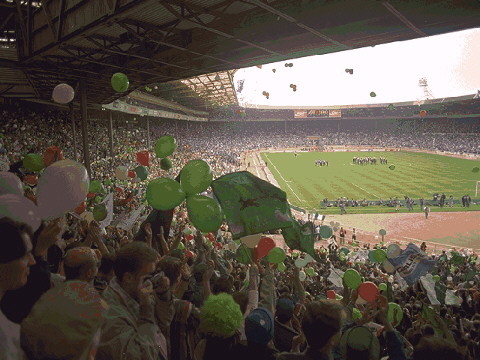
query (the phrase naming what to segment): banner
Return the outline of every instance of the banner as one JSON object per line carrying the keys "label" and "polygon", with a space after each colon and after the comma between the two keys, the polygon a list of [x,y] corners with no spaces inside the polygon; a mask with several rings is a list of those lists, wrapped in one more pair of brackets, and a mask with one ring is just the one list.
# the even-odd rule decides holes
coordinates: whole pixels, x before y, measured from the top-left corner
{"label": "banner", "polygon": [[432,267],[436,265],[436,261],[428,259],[427,255],[421,251],[419,247],[413,243],[409,243],[407,247],[398,257],[388,259],[395,268],[399,275],[410,285],[414,284],[419,278],[429,272]]}
{"label": "banner", "polygon": [[116,226],[117,227],[127,231],[131,230],[134,224],[140,216],[145,206],[143,205],[137,209],[133,211],[128,214],[123,212],[120,216],[119,221]]}
{"label": "banner", "polygon": [[100,227],[102,229],[108,226],[109,226],[113,219],[113,215],[114,211],[113,210],[114,200],[113,193],[111,193],[103,200],[102,204],[104,204],[106,208],[107,212],[107,217],[99,223]]}
{"label": "banner", "polygon": [[310,110],[294,110],[294,118],[305,118],[314,119],[325,118],[323,119],[332,118],[338,118],[342,117],[342,110],[336,109],[326,110],[328,109],[314,109]]}

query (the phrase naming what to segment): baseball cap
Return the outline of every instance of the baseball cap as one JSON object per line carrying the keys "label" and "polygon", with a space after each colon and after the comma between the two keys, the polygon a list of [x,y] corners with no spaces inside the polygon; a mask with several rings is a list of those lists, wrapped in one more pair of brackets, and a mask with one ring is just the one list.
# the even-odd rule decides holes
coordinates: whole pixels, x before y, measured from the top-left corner
{"label": "baseball cap", "polygon": [[260,307],[255,309],[246,317],[245,322],[245,332],[248,342],[252,343],[261,344],[266,344],[273,338],[274,334],[274,323],[273,316],[271,312],[265,308]]}

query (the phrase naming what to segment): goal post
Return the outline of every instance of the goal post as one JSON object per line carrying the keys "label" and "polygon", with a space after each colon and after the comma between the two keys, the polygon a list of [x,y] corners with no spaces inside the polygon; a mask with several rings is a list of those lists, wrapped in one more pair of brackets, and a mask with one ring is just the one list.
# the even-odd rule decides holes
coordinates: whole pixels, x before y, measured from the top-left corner
{"label": "goal post", "polygon": [[475,197],[477,197],[480,189],[480,181],[476,181],[476,186]]}

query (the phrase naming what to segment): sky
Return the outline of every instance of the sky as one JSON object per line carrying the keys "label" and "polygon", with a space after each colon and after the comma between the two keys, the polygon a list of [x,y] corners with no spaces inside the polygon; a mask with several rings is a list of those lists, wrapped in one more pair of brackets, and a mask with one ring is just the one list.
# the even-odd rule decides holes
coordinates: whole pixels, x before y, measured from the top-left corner
{"label": "sky", "polygon": [[[261,69],[254,67],[239,69],[234,76],[235,88],[238,88],[238,81],[245,80],[242,92],[237,94],[240,105],[247,107],[278,106],[322,106],[388,103],[419,100],[424,98],[423,89],[418,86],[419,78],[426,78],[431,92],[434,98],[440,98],[476,94],[480,87],[480,28],[467,30],[429,37],[322,55],[312,56],[263,65]],[[297,91],[293,92],[289,84],[297,84]],[[269,99],[262,95],[263,90],[270,94]],[[345,72],[346,68],[354,70],[352,75]],[[285,63],[293,63],[293,67],[285,67]],[[375,92],[376,97],[371,97],[370,92]]]}

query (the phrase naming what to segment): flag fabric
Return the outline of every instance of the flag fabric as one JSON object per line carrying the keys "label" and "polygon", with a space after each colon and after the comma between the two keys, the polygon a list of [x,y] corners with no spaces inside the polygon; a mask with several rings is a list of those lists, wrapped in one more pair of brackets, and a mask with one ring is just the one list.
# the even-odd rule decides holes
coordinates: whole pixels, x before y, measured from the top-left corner
{"label": "flag fabric", "polygon": [[331,271],[328,277],[328,280],[335,286],[339,288],[343,288],[343,278],[344,272],[333,267],[331,267]]}
{"label": "flag fabric", "polygon": [[302,251],[312,256],[315,260],[319,261],[318,256],[315,252],[314,247],[314,226],[312,222],[308,222],[302,225],[293,219],[292,222],[291,227],[283,228],[282,233],[285,242],[290,249],[294,249]]}
{"label": "flag fabric", "polygon": [[102,229],[110,225],[113,219],[113,215],[114,211],[113,210],[114,200],[113,193],[111,193],[103,200],[102,204],[105,205],[107,212],[107,217],[99,223],[100,227]]}
{"label": "flag fabric", "polygon": [[271,230],[289,228],[293,226],[293,220],[285,192],[273,185],[261,179],[246,171],[229,173],[221,177],[212,182],[211,187],[222,208],[232,234],[233,239],[238,239],[244,236]]}
{"label": "flag fabric", "polygon": [[389,260],[401,277],[410,285],[414,284],[419,278],[431,270],[437,263],[435,260],[430,260],[426,254],[422,252],[418,246],[412,243],[409,243],[406,249],[402,251],[398,257],[388,259]]}
{"label": "flag fabric", "polygon": [[427,296],[432,304],[435,305],[440,305],[440,301],[438,299],[435,286],[435,281],[431,275],[432,274],[426,274],[431,276],[423,276],[419,279],[424,289],[427,293]]}
{"label": "flag fabric", "polygon": [[134,224],[140,216],[145,206],[141,205],[139,208],[133,211],[128,214],[124,213],[119,220],[121,220],[117,223],[116,227],[120,228],[126,231],[128,231],[132,229]]}

